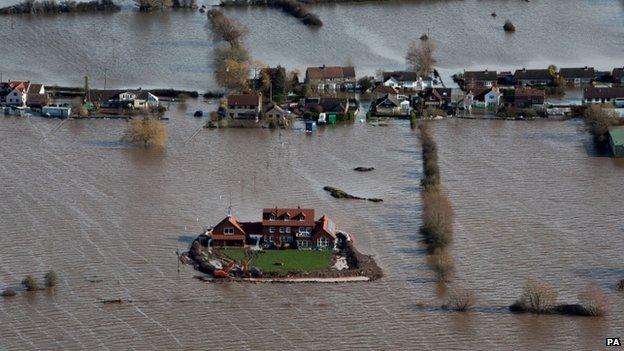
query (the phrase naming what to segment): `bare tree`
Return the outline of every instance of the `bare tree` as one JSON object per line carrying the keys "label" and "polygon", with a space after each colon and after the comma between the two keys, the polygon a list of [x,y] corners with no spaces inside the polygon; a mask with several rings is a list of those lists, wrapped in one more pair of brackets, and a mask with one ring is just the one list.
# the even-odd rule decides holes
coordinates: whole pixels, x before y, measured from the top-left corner
{"label": "bare tree", "polygon": [[222,12],[218,10],[210,10],[208,13],[208,17],[211,23],[213,35],[215,40],[220,40],[228,42],[232,48],[241,46],[242,39],[248,34],[248,28],[235,19],[224,16]]}
{"label": "bare tree", "polygon": [[248,52],[242,47],[222,47],[215,50],[214,66],[216,79],[219,85],[228,89],[243,92],[247,91],[249,87],[248,81],[250,72],[250,57]]}
{"label": "bare tree", "polygon": [[422,77],[429,76],[432,74],[435,65],[437,61],[434,57],[434,53],[436,49],[435,43],[431,40],[423,40],[419,43],[414,41],[410,42],[406,56],[406,61],[411,70],[415,72]]}

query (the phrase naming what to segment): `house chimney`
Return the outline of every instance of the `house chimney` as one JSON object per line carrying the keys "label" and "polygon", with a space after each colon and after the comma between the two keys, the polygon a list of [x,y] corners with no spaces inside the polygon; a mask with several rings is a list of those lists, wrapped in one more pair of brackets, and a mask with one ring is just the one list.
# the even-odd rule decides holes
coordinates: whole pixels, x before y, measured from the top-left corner
{"label": "house chimney", "polygon": [[526,72],[526,68],[523,67],[522,71],[525,72]]}
{"label": "house chimney", "polygon": [[586,66],[585,65],[584,70],[588,70],[588,66]]}

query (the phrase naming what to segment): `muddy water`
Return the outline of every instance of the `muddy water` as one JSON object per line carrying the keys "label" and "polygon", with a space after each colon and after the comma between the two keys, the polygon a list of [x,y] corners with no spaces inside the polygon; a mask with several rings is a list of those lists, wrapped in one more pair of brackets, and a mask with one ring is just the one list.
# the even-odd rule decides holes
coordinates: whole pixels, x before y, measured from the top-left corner
{"label": "muddy water", "polygon": [[[438,290],[417,239],[420,205],[418,182],[421,175],[419,142],[403,120],[382,128],[361,124],[323,129],[310,136],[301,131],[235,130],[201,130],[204,120],[191,117],[197,106],[171,107],[168,145],[164,151],[136,149],[119,141],[127,125],[121,121],[65,121],[3,117],[0,129],[0,287],[17,286],[26,273],[41,276],[50,268],[61,276],[55,292],[24,293],[0,303],[0,349],[222,349],[226,350],[311,349],[598,349],[606,336],[624,335],[620,316],[624,309],[621,295],[609,291],[610,314],[603,319],[510,315],[504,308],[518,295],[525,277],[537,277],[558,286],[561,298],[571,302],[583,286],[592,282],[607,290],[624,275],[621,265],[623,245],[621,173],[624,165],[607,158],[593,157],[575,122],[544,123],[453,121],[436,122],[435,131],[440,146],[443,175],[457,210],[457,234],[453,250],[458,270],[453,283],[473,289],[479,297],[477,311],[459,315],[439,310]],[[193,269],[183,266],[178,276],[174,250],[186,247],[200,226],[213,224],[224,215],[230,199],[238,218],[253,220],[263,206],[308,206],[333,217],[341,228],[355,234],[359,249],[375,256],[387,276],[378,282],[337,285],[208,284],[193,279]],[[335,200],[321,189],[330,184],[359,196],[384,198],[384,203]],[[374,166],[377,170],[363,174],[352,171],[355,166]],[[132,300],[122,304],[100,304],[102,298]]]}
{"label": "muddy water", "polygon": [[[297,20],[272,9],[226,9],[227,14],[238,19],[250,28],[247,44],[254,58],[272,65],[280,64],[303,71],[308,65],[334,64],[355,64],[358,75],[373,74],[379,69],[403,69],[405,52],[409,42],[427,32],[436,40],[438,48],[438,68],[445,78],[464,69],[511,69],[525,67],[545,67],[552,63],[561,66],[592,66],[605,70],[624,65],[622,58],[624,43],[624,4],[615,0],[588,1],[584,0],[552,1],[543,0],[521,1],[437,1],[397,1],[311,6],[325,23],[321,29],[308,29]],[[216,88],[210,67],[214,45],[209,38],[210,31],[204,14],[186,10],[147,14],[131,10],[131,1],[124,1],[125,10],[114,14],[0,17],[0,67],[5,79],[27,79],[52,84],[82,84],[83,75],[89,75],[94,86],[103,87],[105,78],[107,86],[176,87],[203,91]],[[517,33],[507,34],[501,29],[505,19],[511,19],[517,27]],[[0,0],[0,7],[16,0]]]}

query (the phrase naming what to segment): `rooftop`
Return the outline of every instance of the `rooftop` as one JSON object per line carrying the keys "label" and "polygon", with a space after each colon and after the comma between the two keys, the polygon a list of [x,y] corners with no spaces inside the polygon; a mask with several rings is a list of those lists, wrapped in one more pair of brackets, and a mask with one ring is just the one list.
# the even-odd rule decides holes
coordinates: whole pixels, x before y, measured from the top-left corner
{"label": "rooftop", "polygon": [[231,94],[233,95],[228,95],[227,100],[227,104],[230,106],[259,106],[260,102],[260,95],[254,94]]}
{"label": "rooftop", "polygon": [[347,78],[355,78],[355,71],[354,67],[350,66],[343,67],[339,66],[322,66],[320,67],[308,67],[306,71],[306,76],[310,79],[324,79]]}
{"label": "rooftop", "polygon": [[618,146],[624,146],[624,124],[623,126],[619,126],[613,127],[609,129],[609,133],[614,144]]}

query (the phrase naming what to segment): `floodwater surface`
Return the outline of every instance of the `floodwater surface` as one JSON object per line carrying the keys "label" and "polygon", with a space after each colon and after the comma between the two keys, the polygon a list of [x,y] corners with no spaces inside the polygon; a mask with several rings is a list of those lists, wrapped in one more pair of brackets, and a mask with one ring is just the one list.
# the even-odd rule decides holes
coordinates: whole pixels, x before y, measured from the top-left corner
{"label": "floodwater surface", "polygon": [[[624,310],[623,296],[612,289],[617,280],[624,278],[622,263],[623,206],[622,163],[594,155],[577,122],[437,121],[433,129],[439,144],[442,175],[457,212],[455,241],[451,249],[457,269],[450,285],[473,290],[478,297],[476,310],[465,315],[441,310],[442,294],[427,266],[425,251],[419,242],[421,158],[417,135],[404,120],[383,127],[359,124],[328,127],[308,136],[301,130],[274,131],[257,129],[204,130],[204,119],[193,118],[194,104],[187,107],[172,106],[167,123],[169,139],[165,150],[140,150],[120,141],[127,122],[110,120],[72,121],[3,117],[0,129],[0,289],[17,286],[26,273],[39,277],[53,268],[61,279],[54,291],[20,292],[16,297],[0,300],[0,349],[218,349],[229,350],[320,349],[476,349],[599,349],[607,336],[624,335],[620,316]],[[183,265],[178,275],[175,250],[186,248],[202,226],[214,224],[224,216],[231,201],[235,215],[243,220],[256,220],[262,207],[302,205],[332,217],[340,228],[354,234],[360,251],[374,256],[387,276],[376,282],[343,284],[290,284],[206,283],[192,278],[197,273]],[[561,302],[576,302],[576,294],[592,283],[605,291],[609,299],[608,315],[603,318],[513,315],[505,308],[518,296],[526,278],[542,279],[558,288]],[[359,196],[384,198],[384,203],[333,199],[322,188],[328,184]],[[352,170],[356,166],[375,166],[374,172],[359,173]],[[101,304],[103,299],[124,299],[122,304]]]}
{"label": "floodwater surface", "polygon": [[[308,65],[355,65],[358,76],[371,75],[380,69],[392,70],[405,68],[405,53],[410,42],[426,33],[437,42],[437,67],[448,84],[452,74],[467,69],[485,69],[510,70],[522,68],[544,68],[549,65],[582,67],[589,65],[605,71],[624,66],[624,2],[616,0],[587,1],[583,0],[557,1],[540,0],[524,1],[437,0],[433,1],[393,1],[319,5],[310,6],[324,22],[323,27],[317,29],[304,26],[296,19],[274,9],[258,8],[233,8],[225,10],[228,15],[238,19],[250,29],[246,43],[254,58],[272,66],[280,64],[303,73]],[[103,87],[106,79],[107,87],[165,87],[184,88],[202,91],[218,89],[212,77],[211,60],[214,47],[206,17],[197,11],[183,10],[139,14],[126,0],[123,11],[111,14],[81,14],[46,16],[0,16],[0,68],[5,78],[38,81],[49,84],[68,84],[81,86],[85,75],[90,76],[93,86]],[[518,30],[514,34],[505,33],[502,28],[505,19],[511,19]],[[12,0],[0,0],[0,5],[16,2]]]}

